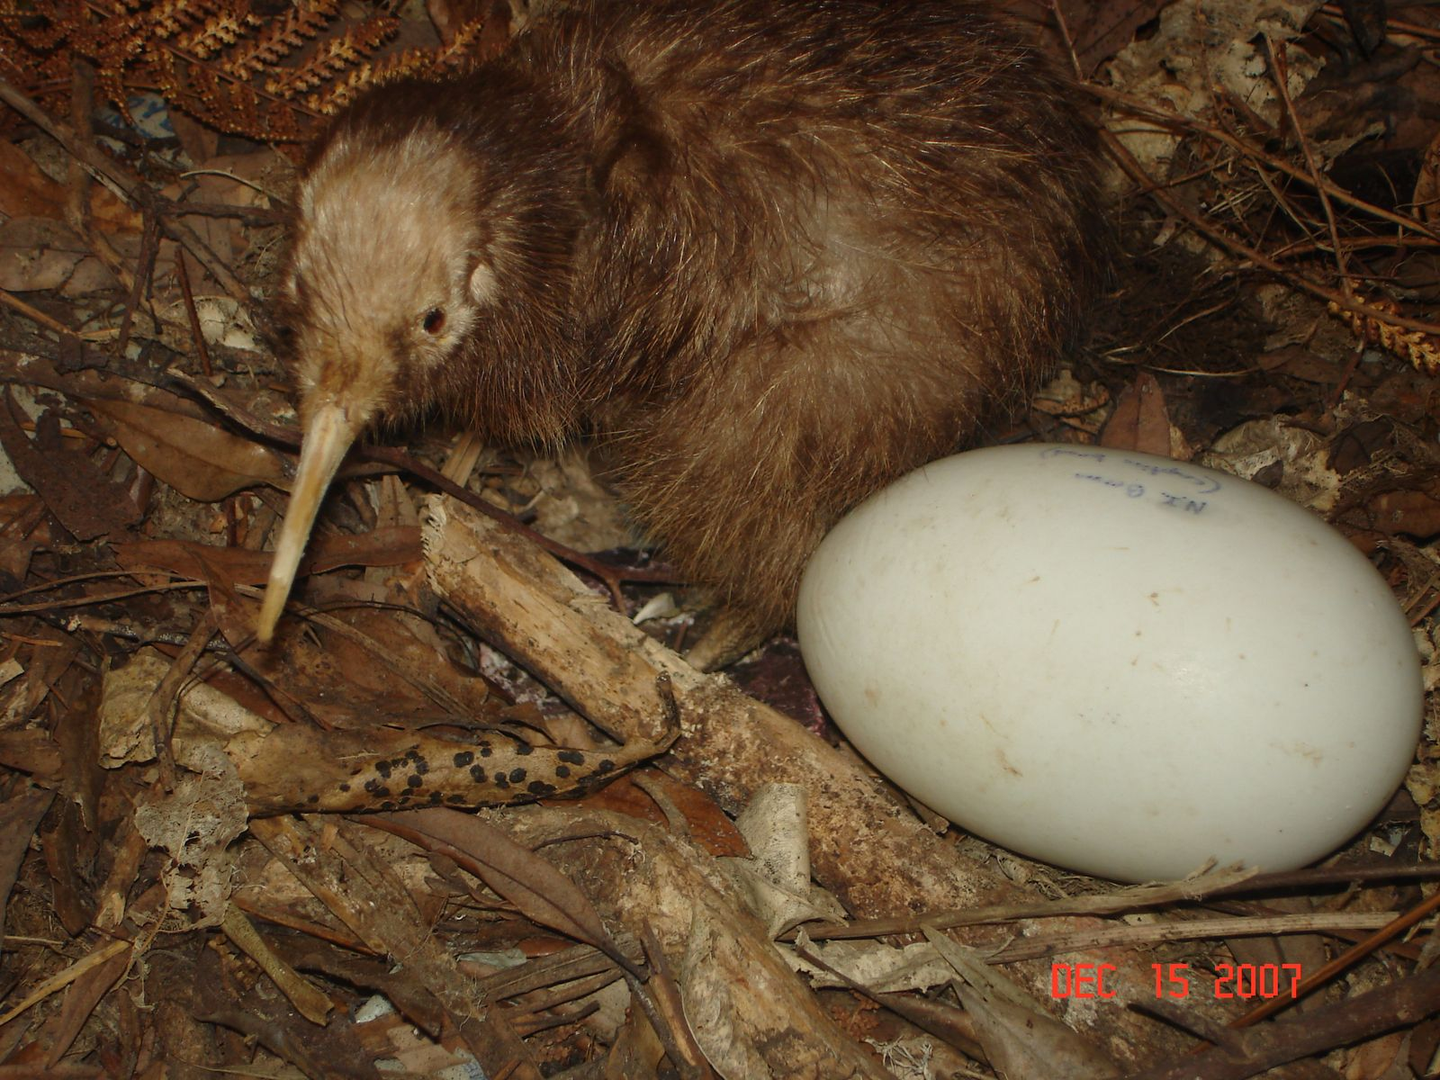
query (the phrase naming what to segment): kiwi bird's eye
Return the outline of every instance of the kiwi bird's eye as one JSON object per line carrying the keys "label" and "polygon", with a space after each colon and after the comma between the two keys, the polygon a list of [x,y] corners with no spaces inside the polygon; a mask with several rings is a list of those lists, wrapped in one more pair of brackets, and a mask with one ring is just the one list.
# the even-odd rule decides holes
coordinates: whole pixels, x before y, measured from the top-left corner
{"label": "kiwi bird's eye", "polygon": [[434,335],[442,331],[446,322],[446,315],[443,309],[435,308],[426,313],[423,319],[422,325],[425,332]]}

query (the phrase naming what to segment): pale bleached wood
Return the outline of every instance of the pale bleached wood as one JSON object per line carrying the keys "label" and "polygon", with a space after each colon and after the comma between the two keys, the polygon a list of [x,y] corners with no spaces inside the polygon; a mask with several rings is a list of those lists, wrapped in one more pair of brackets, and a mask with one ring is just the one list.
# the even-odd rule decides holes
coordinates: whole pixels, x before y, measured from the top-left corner
{"label": "pale bleached wood", "polygon": [[[680,736],[658,764],[703,788],[732,812],[744,806],[755,789],[768,782],[798,783],[808,791],[812,869],[817,881],[839,895],[856,918],[871,918],[1017,902],[1025,895],[995,867],[961,856],[954,844],[930,830],[847,757],[808,733],[793,720],[748,697],[722,676],[701,674],[611,609],[556,560],[496,522],[445,497],[434,496],[424,534],[433,587],[458,616],[552,687],[580,712],[619,739],[629,733],[652,739],[662,727],[667,702],[656,681],[667,674],[680,722]],[[1114,1002],[1087,1001],[1080,1010],[1056,1009],[1126,1063],[1142,1048],[1150,1052],[1179,1048],[1174,1036],[1125,1008],[1122,1001],[1153,999],[1152,956],[1138,950],[1089,956],[1069,954],[1065,961],[1116,964],[1107,980],[1122,993]],[[1048,962],[1011,965],[1005,969],[1043,1003],[1052,1001]],[[967,927],[950,932],[958,941],[995,943],[994,929]],[[1047,929],[1079,931],[1102,924],[1079,917],[1050,921]],[[1190,1001],[1196,1011],[1213,1012],[1213,1001]]]}

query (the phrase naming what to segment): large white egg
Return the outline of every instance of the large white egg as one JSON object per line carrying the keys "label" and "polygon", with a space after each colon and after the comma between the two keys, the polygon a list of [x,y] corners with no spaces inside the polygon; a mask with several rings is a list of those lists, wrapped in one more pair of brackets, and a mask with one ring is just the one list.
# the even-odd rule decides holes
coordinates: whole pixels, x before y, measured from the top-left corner
{"label": "large white egg", "polygon": [[1417,745],[1422,707],[1421,668],[1408,625],[1382,577],[1340,534],[1309,512],[1259,485],[1201,467],[1137,453],[1057,445],[1025,445],[974,451],[932,463],[872,497],[845,517],[822,543],[805,573],[797,612],[801,649],[820,697],[854,746],[896,784],[967,830],[1035,859],[1118,880],[1176,879],[1212,859],[1274,870],[1295,869],[1331,852],[1366,825],[1400,783]]}

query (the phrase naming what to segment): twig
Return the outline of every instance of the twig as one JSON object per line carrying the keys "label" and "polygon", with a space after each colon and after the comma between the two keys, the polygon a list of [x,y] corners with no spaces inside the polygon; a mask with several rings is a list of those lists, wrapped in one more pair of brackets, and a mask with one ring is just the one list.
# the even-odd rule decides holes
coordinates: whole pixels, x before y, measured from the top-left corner
{"label": "twig", "polygon": [[32,321],[56,333],[78,339],[78,333],[6,290],[0,288],[0,303],[17,311]]}
{"label": "twig", "polygon": [[[150,189],[143,180],[95,146],[88,144],[65,124],[54,119],[8,81],[0,78],[0,99],[61,143],[69,153],[122,197],[142,208],[155,201]],[[248,306],[253,299],[249,291],[198,235],[181,221],[167,215],[161,222],[167,234],[185,246],[221,285],[231,297]]]}
{"label": "twig", "polygon": [[1298,985],[1292,998],[1277,997],[1263,1004],[1234,1022],[1231,1027],[1250,1026],[1284,1008],[1289,1001],[1302,997],[1367,956],[1387,941],[1415,925],[1440,909],[1440,890],[1430,897],[1336,957]]}
{"label": "twig", "polygon": [[210,359],[195,304],[184,251],[177,250],[174,262],[181,287],[192,336],[203,374],[207,378],[211,377],[212,371]]}
{"label": "twig", "polygon": [[1327,288],[1283,266],[1260,251],[1245,244],[1203,218],[1149,177],[1139,163],[1113,134],[1102,131],[1102,139],[1106,148],[1120,167],[1168,209],[1218,245],[1299,288],[1344,310],[1351,311],[1370,319],[1430,334],[1440,335],[1440,325],[1393,314]]}
{"label": "twig", "polygon": [[1243,1080],[1280,1065],[1388,1032],[1421,1020],[1440,1007],[1440,966],[1391,984],[1314,1010],[1301,1017],[1238,1033],[1238,1049],[1224,1050],[1215,1048],[1158,1067],[1131,1074],[1126,1080]]}
{"label": "twig", "polygon": [[1346,255],[1341,242],[1332,204],[1325,188],[1322,174],[1316,162],[1311,144],[1302,127],[1288,89],[1288,70],[1284,57],[1283,46],[1277,47],[1268,32],[1264,37],[1269,58],[1273,81],[1284,106],[1296,139],[1304,157],[1323,210],[1331,239],[1343,293],[1347,296],[1353,295],[1347,276]]}
{"label": "twig", "polygon": [[[1126,93],[1086,82],[1081,88],[1098,98],[1157,124],[1177,128],[1213,139],[1227,146],[1252,162],[1257,162],[1310,186],[1317,182],[1307,171],[1267,153],[1243,139],[1213,126],[1201,123],[1174,111],[1159,109]],[[1440,235],[1413,217],[1392,211],[1361,199],[1322,176],[1319,183],[1327,195],[1352,208],[1438,242]],[[1157,182],[1146,177],[1147,190],[1157,190]]]}

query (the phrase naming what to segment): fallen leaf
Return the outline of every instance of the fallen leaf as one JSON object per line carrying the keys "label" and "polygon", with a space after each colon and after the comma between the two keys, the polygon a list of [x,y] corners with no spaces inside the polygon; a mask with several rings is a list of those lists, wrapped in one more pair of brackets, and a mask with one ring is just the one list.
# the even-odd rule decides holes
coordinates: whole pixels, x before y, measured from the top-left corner
{"label": "fallen leaf", "polygon": [[441,850],[536,922],[598,948],[626,968],[634,968],[612,940],[592,902],[575,883],[546,860],[512,840],[507,834],[473,817],[443,807],[376,816],[382,826],[428,850]]}
{"label": "fallen leaf", "polygon": [[[228,580],[237,584],[259,586],[267,582],[272,553],[239,548],[206,545],[188,541],[156,540],[114,544],[115,556],[120,565],[129,570],[162,569],[192,580],[209,580],[207,566],[223,573]],[[423,557],[419,527],[398,527],[379,529],[360,535],[328,535],[314,539],[296,577],[325,572],[346,566],[394,566],[407,564]]]}
{"label": "fallen leaf", "polygon": [[[717,857],[747,857],[750,850],[733,822],[713,799],[696,787],[676,781],[657,770],[644,770],[645,783],[661,789],[683,816],[693,841]],[[653,797],[637,784],[632,776],[625,776],[578,800],[566,799],[568,805],[618,812],[660,825],[666,825],[666,818]]]}
{"label": "fallen leaf", "polygon": [[110,479],[90,458],[79,452],[39,449],[23,432],[17,420],[21,410],[8,390],[6,396],[8,408],[0,408],[0,442],[20,476],[41,496],[49,510],[78,540],[87,541],[104,535],[123,533],[142,516],[124,487]]}
{"label": "fallen leaf", "polygon": [[[11,218],[38,217],[64,221],[68,195],[66,187],[45,175],[22,149],[7,140],[0,140],[0,213]],[[139,233],[143,217],[103,186],[97,184],[92,187],[90,202],[92,218],[98,224],[104,225],[107,231]]]}
{"label": "fallen leaf", "polygon": [[1180,457],[1172,444],[1172,428],[1163,392],[1156,378],[1148,372],[1139,372],[1133,385],[1125,390],[1117,400],[1114,411],[1101,433],[1100,445],[1113,449],[1135,451],[1154,454],[1164,457]]}
{"label": "fallen leaf", "polygon": [[123,401],[89,399],[86,403],[91,409],[109,419],[114,437],[130,457],[165,483],[190,498],[211,503],[260,482],[288,490],[289,480],[281,455],[248,438],[234,435],[211,423],[176,412]]}

